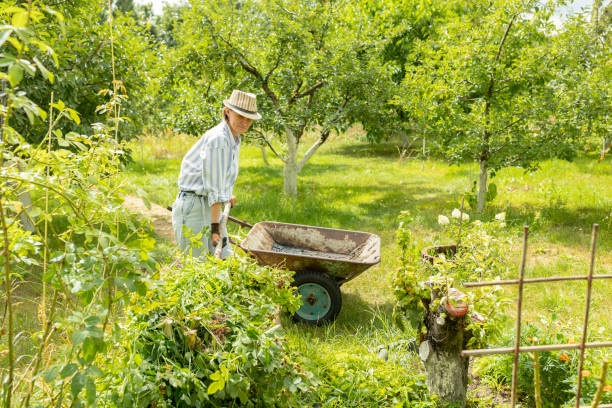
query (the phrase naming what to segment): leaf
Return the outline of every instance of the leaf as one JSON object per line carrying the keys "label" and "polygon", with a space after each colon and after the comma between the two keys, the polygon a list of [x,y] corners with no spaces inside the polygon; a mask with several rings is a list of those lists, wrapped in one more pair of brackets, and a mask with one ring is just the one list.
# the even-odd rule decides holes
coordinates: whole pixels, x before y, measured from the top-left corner
{"label": "leaf", "polygon": [[73,397],[77,397],[80,392],[84,387],[87,381],[87,377],[85,373],[83,372],[79,372],[72,378],[71,385],[71,393]]}
{"label": "leaf", "polygon": [[43,378],[45,382],[50,383],[54,381],[57,376],[59,372],[59,368],[58,366],[54,366],[44,371],[44,373]]}
{"label": "leaf", "polygon": [[89,337],[89,332],[86,330],[80,330],[75,332],[72,336],[72,341],[73,345],[77,345],[82,343],[86,340],[85,339]]}
{"label": "leaf", "polygon": [[23,77],[23,69],[19,64],[15,63],[9,67],[8,73],[8,77],[10,82],[13,87],[17,86],[22,79]]}
{"label": "leaf", "polygon": [[76,141],[72,141],[72,144],[82,151],[86,151],[87,149],[85,145],[80,142]]}
{"label": "leaf", "polygon": [[91,366],[86,369],[87,374],[93,377],[101,377],[103,376],[103,372],[97,367],[95,366]]}
{"label": "leaf", "polygon": [[37,66],[44,78],[48,79],[50,83],[53,83],[53,78],[54,80],[53,74],[48,71],[36,56],[32,59]]}
{"label": "leaf", "polygon": [[66,363],[68,364],[64,365],[60,373],[61,378],[64,379],[70,376],[75,373],[78,369],[78,368],[77,364],[73,363]]}
{"label": "leaf", "polygon": [[95,315],[89,315],[91,316],[87,316],[84,321],[89,326],[94,326],[100,323],[101,322],[101,318],[99,316]]}
{"label": "leaf", "polygon": [[26,11],[21,11],[23,12],[18,12],[13,15],[12,20],[11,22],[12,26],[19,28],[26,27],[28,20],[28,15]]}
{"label": "leaf", "polygon": [[0,33],[0,45],[1,47],[10,35],[12,33],[12,29],[6,29]]}
{"label": "leaf", "polygon": [[65,105],[63,101],[61,100],[59,100],[55,103],[50,104],[51,106],[55,108],[59,111],[61,112],[64,111],[65,107]]}
{"label": "leaf", "polygon": [[68,108],[66,108],[66,110],[69,114],[70,117],[75,123],[80,124],[80,118],[78,112],[75,111],[75,110]]}
{"label": "leaf", "polygon": [[86,400],[88,405],[94,405],[96,400],[96,388],[94,380],[91,378],[87,378],[86,389]]}
{"label": "leaf", "polygon": [[83,358],[86,362],[91,363],[94,359],[98,351],[98,342],[95,338],[87,337],[84,341],[82,346]]}
{"label": "leaf", "polygon": [[10,54],[5,54],[0,57],[0,67],[5,67],[9,66],[14,63],[15,63],[16,59],[16,57]]}
{"label": "leaf", "polygon": [[209,386],[206,392],[210,395],[222,390],[224,389],[225,383],[222,379],[218,381],[213,381]]}

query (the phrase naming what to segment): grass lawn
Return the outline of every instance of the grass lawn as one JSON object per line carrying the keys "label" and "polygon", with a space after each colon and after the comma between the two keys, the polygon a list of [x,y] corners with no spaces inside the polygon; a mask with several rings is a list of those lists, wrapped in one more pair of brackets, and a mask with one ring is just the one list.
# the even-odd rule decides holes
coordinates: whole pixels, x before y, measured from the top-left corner
{"label": "grass lawn", "polygon": [[[477,176],[477,167],[473,163],[456,166],[434,159],[423,161],[400,157],[394,143],[372,145],[359,141],[357,137],[342,136],[331,140],[308,162],[299,178],[299,193],[297,199],[282,195],[282,163],[269,152],[270,166],[265,166],[258,147],[243,145],[240,160],[240,172],[234,193],[238,203],[231,214],[252,223],[267,220],[366,231],[378,234],[382,238],[381,263],[342,287],[344,305],[334,325],[315,328],[285,324],[292,346],[302,354],[316,357],[317,363],[334,367],[353,355],[361,358],[360,370],[381,369],[381,360],[375,357],[380,344],[399,343],[406,336],[393,326],[391,316],[394,302],[388,276],[397,266],[398,249],[394,237],[399,211],[409,210],[416,220],[414,233],[422,247],[441,241],[441,228],[436,221],[439,214],[449,215],[453,208],[459,207],[462,194],[469,190]],[[593,157],[583,157],[572,163],[556,160],[543,162],[539,171],[531,173],[515,168],[501,170],[493,180],[498,186],[498,195],[483,214],[477,215],[468,210],[472,218],[491,220],[497,212],[505,211],[508,227],[516,237],[515,251],[511,256],[518,271],[521,226],[528,223],[531,230],[526,276],[544,276],[587,273],[591,227],[594,222],[600,225],[595,274],[612,274],[612,175],[609,162],[598,163]],[[171,204],[177,192],[176,182],[182,156],[196,139],[183,136],[145,139],[144,163],[140,162],[140,147],[135,144],[136,162],[129,165],[127,171],[130,185],[145,190],[151,200],[165,206]],[[526,286],[524,307],[526,320],[535,322],[554,313],[562,317],[567,336],[579,341],[584,310],[585,282],[565,282]],[[612,339],[612,326],[608,316],[612,308],[612,281],[594,281],[589,341]],[[411,354],[391,352],[386,366],[402,371],[408,378],[420,364]],[[387,370],[390,377],[402,376],[399,371]],[[598,360],[601,351],[586,351]],[[246,234],[234,227],[231,233]],[[353,376],[356,386],[360,377]]]}

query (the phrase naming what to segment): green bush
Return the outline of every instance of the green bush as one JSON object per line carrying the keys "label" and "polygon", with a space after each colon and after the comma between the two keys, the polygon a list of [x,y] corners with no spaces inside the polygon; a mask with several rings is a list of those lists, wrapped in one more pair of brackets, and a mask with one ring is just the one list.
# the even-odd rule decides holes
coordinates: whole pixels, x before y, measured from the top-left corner
{"label": "green bush", "polygon": [[280,328],[273,323],[279,304],[293,313],[299,306],[300,302],[290,285],[291,279],[287,272],[257,266],[248,260],[234,257],[228,261],[183,259],[184,265],[171,267],[163,273],[163,281],[146,297],[135,298],[126,312],[125,324],[118,338],[120,346],[105,362],[105,369],[112,373],[103,384],[105,405],[127,407],[276,406],[294,406],[300,393],[308,390],[311,377],[290,356]]}
{"label": "green bush", "polygon": [[[396,236],[398,244],[401,249],[400,266],[394,273],[392,283],[396,300],[395,311],[396,319],[401,325],[404,320],[424,335],[423,319],[425,314],[424,303],[429,303],[430,289],[424,282],[429,281],[442,288],[458,286],[465,282],[508,278],[509,270],[507,258],[511,242],[506,236],[505,224],[501,213],[493,222],[470,221],[468,216],[455,208],[450,219],[440,214],[438,222],[447,226],[442,239],[443,244],[459,243],[456,254],[438,254],[433,263],[425,262],[421,259],[421,250],[413,240],[411,230],[412,218],[406,210],[400,214],[400,223]],[[510,302],[501,288],[497,286],[480,288],[467,293],[470,305],[467,329],[472,333],[467,345],[472,348],[483,346],[499,337],[508,320],[503,307]],[[434,302],[429,306],[436,309],[439,304]],[[465,220],[459,228],[459,220],[462,216]]]}

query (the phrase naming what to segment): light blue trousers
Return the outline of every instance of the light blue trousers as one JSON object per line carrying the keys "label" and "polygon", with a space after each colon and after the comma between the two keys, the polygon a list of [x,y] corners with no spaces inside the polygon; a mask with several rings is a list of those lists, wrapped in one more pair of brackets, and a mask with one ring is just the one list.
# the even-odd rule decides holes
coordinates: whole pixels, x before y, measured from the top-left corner
{"label": "light blue trousers", "polygon": [[[175,239],[180,249],[186,253],[190,254],[194,257],[199,257],[206,253],[214,254],[214,249],[212,246],[210,237],[211,209],[205,196],[198,196],[194,194],[179,193],[173,205],[172,218]],[[232,255],[233,252],[228,238],[226,246],[222,250],[222,258],[224,259]],[[228,236],[226,227],[220,231],[222,239]]]}

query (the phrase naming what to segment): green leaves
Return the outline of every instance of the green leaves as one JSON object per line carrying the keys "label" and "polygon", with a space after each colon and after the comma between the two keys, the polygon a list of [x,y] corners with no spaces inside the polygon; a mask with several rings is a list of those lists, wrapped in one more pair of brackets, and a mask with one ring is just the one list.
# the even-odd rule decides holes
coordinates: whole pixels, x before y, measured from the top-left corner
{"label": "green leaves", "polygon": [[10,84],[14,87],[18,85],[21,81],[23,78],[23,68],[17,63],[15,63],[10,66],[8,70],[8,77]]}
{"label": "green leaves", "polygon": [[287,272],[257,266],[252,261],[235,256],[231,260],[221,261],[210,259],[202,260],[185,257],[181,269],[173,268],[167,272],[172,278],[164,281],[146,297],[140,298],[126,311],[127,320],[123,325],[120,342],[110,351],[108,365],[119,365],[108,383],[119,381],[127,386],[120,396],[122,402],[144,389],[164,390],[155,393],[156,400],[172,406],[196,406],[204,401],[209,405],[227,405],[229,400],[242,406],[263,406],[274,400],[282,406],[296,406],[299,394],[309,387],[310,383],[303,370],[298,369],[289,352],[286,340],[274,325],[273,314],[280,305],[294,311],[300,302],[289,285],[290,279]]}
{"label": "green leaves", "polygon": [[227,375],[227,369],[225,366],[221,366],[221,372],[218,370],[211,374],[210,377],[211,381],[212,381],[208,387],[207,392],[209,394],[213,394],[224,389]]}

